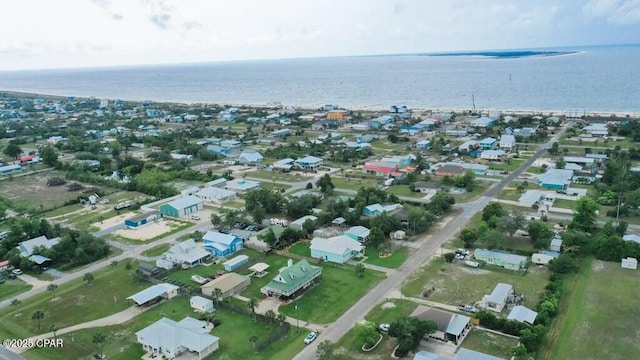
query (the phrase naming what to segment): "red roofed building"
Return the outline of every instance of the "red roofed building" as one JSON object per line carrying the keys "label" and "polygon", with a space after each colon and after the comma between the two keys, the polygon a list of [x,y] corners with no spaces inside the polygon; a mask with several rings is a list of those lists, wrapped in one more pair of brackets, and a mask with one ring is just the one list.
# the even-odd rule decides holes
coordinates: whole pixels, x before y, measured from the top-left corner
{"label": "red roofed building", "polygon": [[391,164],[387,163],[374,162],[370,163],[364,164],[363,171],[368,174],[372,174],[378,176],[384,176],[398,178],[404,176],[404,173],[399,171],[398,165]]}
{"label": "red roofed building", "polygon": [[18,157],[15,162],[17,164],[23,165],[29,163],[36,163],[40,161],[40,158],[34,155],[24,155]]}
{"label": "red roofed building", "polygon": [[455,176],[462,175],[465,173],[465,169],[461,166],[449,165],[445,165],[435,170],[435,174],[438,176]]}

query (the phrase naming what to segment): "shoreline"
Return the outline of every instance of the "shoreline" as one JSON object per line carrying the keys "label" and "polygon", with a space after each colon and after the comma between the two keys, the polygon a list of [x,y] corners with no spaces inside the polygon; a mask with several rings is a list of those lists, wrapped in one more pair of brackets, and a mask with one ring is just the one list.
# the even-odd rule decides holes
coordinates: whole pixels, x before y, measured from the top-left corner
{"label": "shoreline", "polygon": [[[125,102],[149,102],[162,104],[201,105],[230,105],[234,107],[241,107],[262,108],[266,107],[275,102],[257,103],[227,103],[205,102],[196,102],[185,100],[167,100],[139,99],[120,99]],[[556,109],[515,109],[495,108],[477,109],[478,112],[485,112],[499,111],[503,114],[524,115],[564,115],[566,111],[573,108],[568,108],[564,110]],[[41,93],[9,90],[0,89],[0,93],[5,93],[16,96],[29,97],[58,98],[65,99],[70,96],[74,96],[78,99],[88,99],[92,98],[114,100],[118,98],[100,97],[95,96],[46,94]],[[640,118],[640,111],[635,111],[575,109],[579,112],[584,112],[589,116],[612,116],[621,117]],[[390,106],[378,105],[373,105],[337,104],[343,109],[354,112],[362,111],[365,112],[388,112]],[[455,113],[459,114],[471,110],[457,107],[448,107],[444,106],[430,107],[417,106],[410,109],[413,112],[424,112],[431,111],[434,113]],[[307,111],[317,111],[326,103],[304,104],[288,104],[282,101],[274,101],[279,103],[284,107],[294,107],[295,109]]]}

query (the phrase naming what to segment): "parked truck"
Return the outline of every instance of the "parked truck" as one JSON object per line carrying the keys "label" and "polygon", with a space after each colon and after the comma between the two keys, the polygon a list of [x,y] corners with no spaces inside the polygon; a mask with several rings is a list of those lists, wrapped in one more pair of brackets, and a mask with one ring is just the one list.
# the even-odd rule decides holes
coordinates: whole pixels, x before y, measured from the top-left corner
{"label": "parked truck", "polygon": [[125,202],[120,202],[115,204],[114,207],[115,210],[118,210],[130,207],[131,205],[129,201],[123,201]]}

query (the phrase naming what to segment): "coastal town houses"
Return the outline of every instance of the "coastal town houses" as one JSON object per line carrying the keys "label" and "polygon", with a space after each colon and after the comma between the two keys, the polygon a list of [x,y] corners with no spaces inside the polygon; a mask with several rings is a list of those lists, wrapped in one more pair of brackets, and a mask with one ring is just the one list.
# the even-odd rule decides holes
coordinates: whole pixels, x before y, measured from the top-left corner
{"label": "coastal town houses", "polygon": [[222,257],[230,255],[243,248],[243,243],[242,239],[232,234],[227,234],[221,233],[217,231],[208,231],[203,237],[203,243],[205,248],[212,252],[215,256]]}
{"label": "coastal town houses", "polygon": [[289,259],[286,267],[281,269],[278,274],[271,281],[261,288],[261,293],[271,298],[271,296],[286,299],[290,299],[294,297],[302,291],[314,284],[321,275],[322,271],[321,267],[310,265],[306,259],[301,260],[294,264],[293,260]]}

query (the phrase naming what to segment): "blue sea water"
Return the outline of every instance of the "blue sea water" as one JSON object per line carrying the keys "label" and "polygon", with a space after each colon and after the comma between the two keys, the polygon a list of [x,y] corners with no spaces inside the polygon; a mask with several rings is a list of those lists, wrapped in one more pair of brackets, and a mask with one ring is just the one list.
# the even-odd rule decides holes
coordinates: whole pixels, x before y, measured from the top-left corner
{"label": "blue sea water", "polygon": [[467,55],[459,56],[428,56],[423,54],[224,62],[193,64],[89,69],[0,72],[0,89],[5,90],[72,96],[90,96],[113,99],[195,102],[227,104],[263,104],[276,101],[295,106],[318,106],[322,104],[337,104],[351,109],[385,108],[392,104],[405,104],[414,108],[443,109],[471,109],[473,97],[477,109],[494,110],[537,110],[560,111],[570,108],[587,109],[594,112],[640,112],[640,45],[547,49],[558,51],[575,51],[571,55],[506,58]]}

